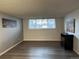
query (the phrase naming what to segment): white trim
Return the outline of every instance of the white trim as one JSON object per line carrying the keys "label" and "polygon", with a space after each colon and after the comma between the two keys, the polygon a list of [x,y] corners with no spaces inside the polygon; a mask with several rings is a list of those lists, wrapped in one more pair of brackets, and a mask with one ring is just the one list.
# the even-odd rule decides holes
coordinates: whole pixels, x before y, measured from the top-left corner
{"label": "white trim", "polygon": [[61,41],[58,39],[25,39],[22,41]]}
{"label": "white trim", "polygon": [[76,52],[79,56],[79,51],[78,51],[74,49],[73,48],[74,52]]}
{"label": "white trim", "polygon": [[13,48],[22,42],[24,41],[21,41],[17,43],[4,51],[5,52],[0,53],[0,57],[1,56]]}

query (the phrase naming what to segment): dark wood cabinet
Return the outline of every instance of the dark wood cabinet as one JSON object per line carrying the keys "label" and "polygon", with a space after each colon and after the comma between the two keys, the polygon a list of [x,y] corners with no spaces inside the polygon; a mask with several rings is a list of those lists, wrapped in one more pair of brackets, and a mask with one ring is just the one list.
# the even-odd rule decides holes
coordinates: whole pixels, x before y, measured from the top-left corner
{"label": "dark wood cabinet", "polygon": [[73,50],[73,37],[75,36],[65,33],[61,33],[61,46],[66,50]]}

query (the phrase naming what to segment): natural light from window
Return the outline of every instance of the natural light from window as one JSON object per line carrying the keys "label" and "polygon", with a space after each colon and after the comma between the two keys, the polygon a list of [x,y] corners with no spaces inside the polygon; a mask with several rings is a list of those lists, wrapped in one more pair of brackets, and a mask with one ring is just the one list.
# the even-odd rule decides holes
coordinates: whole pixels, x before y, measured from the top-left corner
{"label": "natural light from window", "polygon": [[29,19],[29,29],[55,29],[56,28],[56,24],[55,19]]}

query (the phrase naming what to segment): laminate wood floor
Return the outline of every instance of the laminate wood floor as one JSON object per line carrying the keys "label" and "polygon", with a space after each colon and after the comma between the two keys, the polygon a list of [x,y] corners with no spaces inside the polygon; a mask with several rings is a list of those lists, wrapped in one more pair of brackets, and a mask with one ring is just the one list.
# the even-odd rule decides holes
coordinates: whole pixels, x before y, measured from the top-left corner
{"label": "laminate wood floor", "polygon": [[22,42],[22,43],[18,45],[14,48],[6,53],[0,57],[0,59],[79,59],[79,57],[75,52],[71,51],[66,51],[61,47],[59,42]]}

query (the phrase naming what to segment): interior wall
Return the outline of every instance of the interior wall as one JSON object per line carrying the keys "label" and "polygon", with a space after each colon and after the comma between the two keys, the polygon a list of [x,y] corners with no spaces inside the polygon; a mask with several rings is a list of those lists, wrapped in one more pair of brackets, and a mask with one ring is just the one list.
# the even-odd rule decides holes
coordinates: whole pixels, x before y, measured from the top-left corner
{"label": "interior wall", "polygon": [[[79,55],[79,9],[70,13],[66,16],[65,17],[65,21],[71,19],[75,19],[75,30],[74,37],[75,35],[74,40],[74,49]],[[66,22],[65,23],[66,25]],[[66,30],[66,27],[65,28]]]}
{"label": "interior wall", "polygon": [[63,18],[57,18],[56,21],[56,29],[37,29],[39,30],[35,29],[29,29],[28,27],[28,23],[29,17],[26,17],[23,21],[23,27],[24,31],[23,29],[24,33],[23,31],[24,35],[23,33],[24,37],[24,41],[60,41],[60,33],[63,32],[64,28],[64,22]]}
{"label": "interior wall", "polygon": [[[2,14],[0,14],[0,54],[4,52],[6,50],[19,42],[23,40],[22,29],[22,22],[20,21],[23,21],[17,18],[6,15]],[[2,18],[6,18],[14,20],[18,21],[17,22],[17,27],[15,28],[3,28],[2,25]]]}

